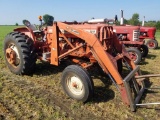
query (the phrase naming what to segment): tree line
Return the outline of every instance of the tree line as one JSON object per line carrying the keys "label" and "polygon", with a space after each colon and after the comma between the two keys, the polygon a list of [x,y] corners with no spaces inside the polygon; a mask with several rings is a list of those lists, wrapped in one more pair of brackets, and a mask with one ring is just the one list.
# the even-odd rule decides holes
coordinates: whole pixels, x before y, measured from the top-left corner
{"label": "tree line", "polygon": [[[132,18],[128,20],[126,19],[124,19],[124,24],[135,25],[135,26],[140,25],[141,26],[142,25],[142,21],[139,20],[139,14],[138,13],[134,13],[132,16]],[[156,29],[160,30],[160,21],[159,20],[157,21],[154,20],[150,21],[144,21],[144,26],[151,27],[156,27]],[[120,24],[120,21],[118,21],[117,24]]]}
{"label": "tree line", "polygon": [[[124,19],[124,24],[133,25],[137,26],[141,26],[142,25],[142,21],[139,20],[139,14],[138,13],[134,13],[132,16],[132,18],[128,20],[126,19]],[[144,21],[144,26],[151,27],[156,27],[156,29],[160,30],[160,20],[158,21],[153,20],[151,21]],[[54,17],[50,15],[46,14],[43,16],[44,23],[46,23],[48,25],[52,25],[52,23],[54,19]],[[120,21],[117,21],[116,24],[119,25],[120,25]],[[14,24],[17,26],[18,26],[18,23]]]}

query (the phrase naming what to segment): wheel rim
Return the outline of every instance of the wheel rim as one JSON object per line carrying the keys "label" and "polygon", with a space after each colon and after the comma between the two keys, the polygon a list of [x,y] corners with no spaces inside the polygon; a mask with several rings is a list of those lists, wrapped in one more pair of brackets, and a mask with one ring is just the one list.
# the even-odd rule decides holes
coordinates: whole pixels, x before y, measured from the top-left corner
{"label": "wheel rim", "polygon": [[151,48],[155,47],[155,43],[151,41],[152,42],[149,42],[148,46]]}
{"label": "wheel rim", "polygon": [[14,67],[17,67],[20,63],[20,59],[18,50],[15,44],[11,43],[13,44],[10,44],[6,50],[6,58],[9,63]]}
{"label": "wheel rim", "polygon": [[137,60],[138,56],[135,52],[129,52],[129,55],[131,59],[135,62]]}
{"label": "wheel rim", "polygon": [[[141,54],[143,54],[145,53],[145,49],[141,47],[140,50]],[[142,55],[142,56],[143,56],[144,55]]]}
{"label": "wheel rim", "polygon": [[82,79],[80,79],[76,76],[69,76],[67,79],[67,85],[69,89],[73,94],[77,95],[81,95],[82,94],[84,89],[83,88],[83,84],[81,80]]}

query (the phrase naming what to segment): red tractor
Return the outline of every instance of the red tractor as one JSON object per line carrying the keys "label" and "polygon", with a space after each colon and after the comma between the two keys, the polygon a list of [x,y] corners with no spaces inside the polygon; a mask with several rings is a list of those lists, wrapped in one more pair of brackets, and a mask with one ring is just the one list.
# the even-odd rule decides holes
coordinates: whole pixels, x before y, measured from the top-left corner
{"label": "red tractor", "polygon": [[[120,24],[122,25],[118,26],[116,25],[113,26],[114,30],[116,33],[120,41],[127,47],[127,51],[128,51],[131,57],[137,65],[140,62],[142,57],[146,57],[148,54],[148,47],[145,45],[143,40],[139,39],[140,31],[140,27],[138,26],[124,25],[123,20],[124,22],[123,14],[123,10],[121,10],[121,17]],[[118,19],[116,14],[115,19],[116,22]]]}
{"label": "red tractor", "polygon": [[145,40],[145,44],[148,48],[152,49],[156,49],[158,46],[158,42],[155,38],[156,28],[154,27],[140,27],[140,34],[139,38],[141,41]]}
{"label": "red tractor", "polygon": [[[144,82],[145,78],[151,77],[154,75],[141,75],[140,67],[135,65],[133,61],[130,58],[128,53],[118,39],[116,35],[113,31],[113,27],[108,25],[100,24],[75,24],[71,23],[54,22],[52,26],[48,26],[43,29],[37,30],[32,30],[30,26],[14,29],[15,30],[7,35],[4,41],[4,53],[6,64],[12,73],[17,74],[27,74],[31,73],[34,68],[36,64],[37,59],[48,62],[52,65],[59,66],[61,63],[61,61],[70,61],[72,64],[66,67],[62,73],[61,82],[63,88],[66,94],[72,98],[81,101],[85,102],[92,98],[94,91],[94,84],[91,77],[88,72],[88,69],[94,68],[94,65],[99,65],[102,70],[106,73],[113,82],[117,89],[121,94],[123,102],[129,106],[133,112],[136,110],[136,106],[143,105],[139,103],[141,97],[146,88]],[[126,77],[121,75],[122,69],[122,62],[128,70]]]}
{"label": "red tractor", "polygon": [[116,26],[117,25],[113,26],[114,32],[116,32],[117,35],[119,40],[126,46],[127,50],[128,51],[131,58],[132,59],[133,59],[136,64],[140,63],[140,62],[142,58],[142,57],[146,57],[148,54],[148,48],[145,44],[144,46],[144,41],[140,41],[139,36],[140,32],[139,28],[140,30],[139,26],[126,26],[128,25]]}

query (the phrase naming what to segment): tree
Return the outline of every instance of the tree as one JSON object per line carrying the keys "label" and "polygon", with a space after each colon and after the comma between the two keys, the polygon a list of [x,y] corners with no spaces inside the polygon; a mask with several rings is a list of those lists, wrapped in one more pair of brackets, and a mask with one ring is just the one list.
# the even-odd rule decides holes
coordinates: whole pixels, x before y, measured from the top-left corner
{"label": "tree", "polygon": [[126,19],[124,19],[124,24],[128,24],[128,20]]}
{"label": "tree", "polygon": [[139,14],[137,13],[135,13],[131,16],[133,17],[129,20],[129,24],[134,25],[140,25],[139,18]]}
{"label": "tree", "polygon": [[48,26],[52,26],[53,24],[54,17],[50,15],[46,14],[43,16],[43,18],[44,24]]}
{"label": "tree", "polygon": [[144,26],[151,27],[155,27],[156,26],[156,22],[152,21],[147,21],[149,22],[145,22]]}
{"label": "tree", "polygon": [[20,24],[16,23],[15,26],[18,26]]}
{"label": "tree", "polygon": [[157,21],[156,25],[155,25],[157,29],[159,29],[160,31],[160,21]]}

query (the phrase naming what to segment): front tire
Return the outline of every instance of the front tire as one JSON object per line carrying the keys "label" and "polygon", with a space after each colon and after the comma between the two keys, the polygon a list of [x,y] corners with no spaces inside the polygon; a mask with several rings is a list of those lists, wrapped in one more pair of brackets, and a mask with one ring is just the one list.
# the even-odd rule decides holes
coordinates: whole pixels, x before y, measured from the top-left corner
{"label": "front tire", "polygon": [[6,37],[4,41],[4,51],[5,61],[7,66],[10,70],[12,73],[17,74],[30,74],[34,70],[36,59],[36,55],[33,50],[33,42],[29,37],[22,33],[18,32],[10,32]]}
{"label": "front tire", "polygon": [[142,58],[141,52],[136,48],[128,48],[127,51],[128,52],[131,59],[132,60],[133,60],[135,64],[139,64]]}
{"label": "front tire", "polygon": [[67,67],[66,67],[63,72],[62,74],[61,81],[61,82],[63,89],[68,96],[79,101],[85,102],[91,99],[93,95],[94,91],[94,87],[93,82],[87,71],[80,67],[80,66],[75,65],[71,65]]}
{"label": "front tire", "polygon": [[142,57],[146,57],[148,54],[148,47],[145,45],[141,45],[140,48],[140,52],[141,50]]}
{"label": "front tire", "polygon": [[158,43],[157,40],[147,40],[146,44],[149,49],[156,49],[158,47]]}

